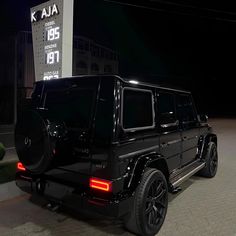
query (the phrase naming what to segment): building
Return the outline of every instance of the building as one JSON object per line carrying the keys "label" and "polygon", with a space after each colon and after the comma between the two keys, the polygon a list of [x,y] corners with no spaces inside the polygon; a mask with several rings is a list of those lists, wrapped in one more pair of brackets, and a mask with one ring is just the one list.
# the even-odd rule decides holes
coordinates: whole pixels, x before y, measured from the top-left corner
{"label": "building", "polygon": [[[118,55],[115,51],[95,42],[92,40],[85,37],[79,36],[74,36],[73,43],[73,75],[90,74],[118,74]],[[31,32],[24,31],[18,34],[17,43],[17,71],[18,89],[18,93],[20,93],[20,102],[22,98],[29,97],[32,91],[34,81],[35,81],[34,69],[33,54],[32,36]]]}
{"label": "building", "polygon": [[96,43],[93,41],[85,37],[80,36],[76,36],[74,37],[73,48],[73,75],[88,74],[102,74],[106,73],[113,74],[118,74],[118,56],[116,52],[115,51]]}

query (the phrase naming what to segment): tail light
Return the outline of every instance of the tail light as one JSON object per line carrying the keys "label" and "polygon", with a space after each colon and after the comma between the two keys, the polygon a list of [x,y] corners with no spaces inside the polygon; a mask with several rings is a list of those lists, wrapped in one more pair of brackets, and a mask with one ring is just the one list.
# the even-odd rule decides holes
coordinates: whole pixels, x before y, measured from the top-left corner
{"label": "tail light", "polygon": [[111,192],[112,190],[112,183],[111,181],[95,178],[91,177],[93,178],[90,178],[90,182],[89,184],[90,188],[99,190],[107,192]]}
{"label": "tail light", "polygon": [[17,169],[21,171],[26,171],[26,169],[21,162],[18,162],[17,165]]}

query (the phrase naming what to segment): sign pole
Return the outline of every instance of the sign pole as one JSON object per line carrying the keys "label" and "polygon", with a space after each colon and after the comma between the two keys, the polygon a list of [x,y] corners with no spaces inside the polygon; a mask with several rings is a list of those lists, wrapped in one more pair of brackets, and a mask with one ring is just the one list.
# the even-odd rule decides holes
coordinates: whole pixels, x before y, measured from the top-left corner
{"label": "sign pole", "polygon": [[31,15],[32,31],[34,54],[35,73],[36,81],[42,80],[46,80],[55,79],[62,77],[68,77],[72,76],[72,70],[73,62],[72,64],[73,50],[73,16],[74,0],[52,0],[31,8]]}
{"label": "sign pole", "polygon": [[72,76],[73,55],[73,20],[71,20],[71,18],[73,19],[74,0],[68,0],[66,1],[64,0],[63,13],[63,34],[62,57],[62,77]]}

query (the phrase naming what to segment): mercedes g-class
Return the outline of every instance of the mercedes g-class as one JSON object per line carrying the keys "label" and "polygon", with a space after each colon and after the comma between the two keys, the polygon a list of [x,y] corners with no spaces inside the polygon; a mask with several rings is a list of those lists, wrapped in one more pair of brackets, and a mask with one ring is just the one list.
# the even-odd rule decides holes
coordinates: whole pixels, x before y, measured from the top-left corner
{"label": "mercedes g-class", "polygon": [[179,190],[181,183],[193,175],[198,174],[207,177],[215,177],[218,163],[217,148],[217,137],[207,122],[207,117],[198,115],[190,92],[176,89],[143,83],[136,80],[125,80],[118,76],[80,76],[47,81],[36,82],[32,96],[30,108],[19,117],[15,130],[15,139],[16,149],[19,157],[18,170],[16,176],[16,183],[23,191],[43,195],[48,200],[62,204],[99,213],[104,215],[123,219],[127,229],[139,235],[155,235],[160,229],[164,221],[168,204],[168,192],[175,192]]}

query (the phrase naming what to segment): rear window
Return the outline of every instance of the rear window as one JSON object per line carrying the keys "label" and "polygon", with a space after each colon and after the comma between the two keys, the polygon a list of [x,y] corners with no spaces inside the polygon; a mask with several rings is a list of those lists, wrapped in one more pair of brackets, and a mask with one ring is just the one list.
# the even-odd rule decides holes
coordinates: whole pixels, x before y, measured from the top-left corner
{"label": "rear window", "polygon": [[137,129],[137,130],[141,129],[150,128],[154,127],[154,119],[153,98],[152,91],[147,90],[135,89],[125,88],[123,94],[123,118],[122,120],[123,128],[127,130],[128,129]]}
{"label": "rear window", "polygon": [[48,113],[48,117],[53,119],[54,117],[58,121],[64,121],[67,125],[71,127],[82,128],[88,128],[90,124],[93,112],[94,103],[95,99],[95,90],[90,88],[71,88],[73,89],[61,90],[49,90],[46,94],[44,106]]}
{"label": "rear window", "polygon": [[34,84],[34,86],[33,91],[31,96],[32,102],[32,106],[35,107],[40,107],[41,98],[43,90],[43,84],[42,82],[38,82]]}

